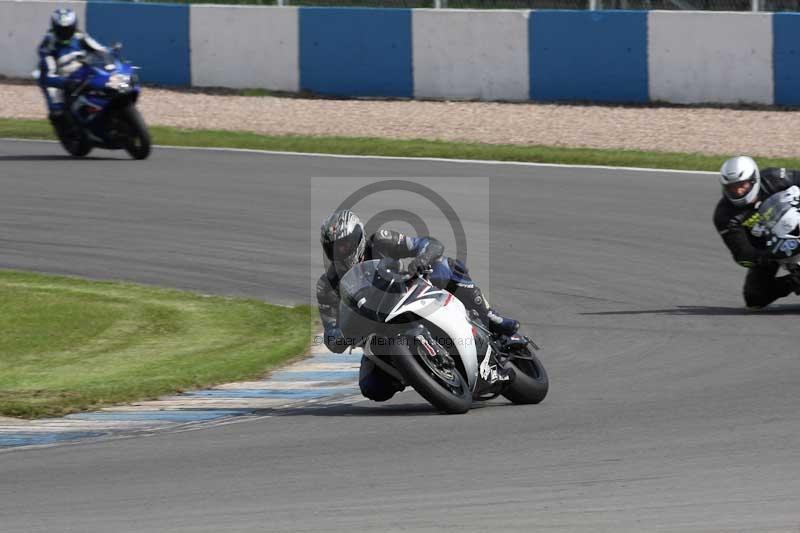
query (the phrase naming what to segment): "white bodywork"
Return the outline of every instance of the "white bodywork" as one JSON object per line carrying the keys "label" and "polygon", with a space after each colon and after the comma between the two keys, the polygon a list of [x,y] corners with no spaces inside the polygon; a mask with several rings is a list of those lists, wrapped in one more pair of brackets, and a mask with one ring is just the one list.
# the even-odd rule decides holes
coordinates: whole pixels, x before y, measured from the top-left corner
{"label": "white bodywork", "polygon": [[800,224],[800,188],[792,186],[785,190],[775,193],[762,203],[759,208],[760,221],[751,230],[751,234],[765,237],[768,249],[775,255],[775,259],[787,270],[793,273],[798,273],[800,261],[800,240],[798,228]]}
{"label": "white bodywork", "polygon": [[795,184],[785,190],[777,192],[765,200],[759,206],[758,211],[759,221],[749,230],[752,235],[765,238],[767,248],[773,255],[773,259],[793,275],[800,275],[800,189]]}
{"label": "white bodywork", "polygon": [[[470,390],[474,390],[477,383],[478,373],[478,368],[475,338],[473,334],[473,327],[469,320],[466,309],[462,303],[450,293],[444,290],[437,289],[428,283],[423,291],[411,289],[386,318],[387,323],[403,313],[410,312],[431,323],[440,329],[451,338],[466,371],[468,383]],[[411,295],[417,296],[409,303],[405,304]]]}

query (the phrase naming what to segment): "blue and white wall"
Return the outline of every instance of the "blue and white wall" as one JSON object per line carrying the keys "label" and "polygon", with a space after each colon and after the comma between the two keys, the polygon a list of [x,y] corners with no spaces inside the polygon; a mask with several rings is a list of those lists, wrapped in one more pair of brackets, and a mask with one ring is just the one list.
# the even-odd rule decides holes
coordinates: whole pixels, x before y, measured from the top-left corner
{"label": "blue and white wall", "polygon": [[35,48],[44,31],[50,11],[65,4],[75,8],[90,33],[103,42],[123,41],[125,56],[143,67],[143,80],[168,85],[217,86],[312,92],[326,95],[456,99],[617,102],[740,103],[800,105],[800,14],[639,11],[406,10],[402,9],[272,7],[150,4],[143,3],[18,1],[0,0],[0,75],[25,77],[35,66]]}
{"label": "blue and white wall", "polygon": [[54,2],[46,1],[22,2],[0,1],[0,75],[12,77],[29,77],[38,60],[36,50],[49,24],[49,18],[52,11],[60,7],[68,7],[74,10],[81,21],[85,21],[86,2]]}
{"label": "blue and white wall", "polygon": [[710,16],[706,13],[655,12],[650,14],[648,47],[649,69],[649,90],[651,99],[679,103],[706,102],[734,103],[740,101],[768,104],[773,102],[774,95],[772,14],[721,13]]}
{"label": "blue and white wall", "polygon": [[641,11],[619,12],[555,11],[531,12],[528,36],[530,68],[530,95],[533,100],[553,101],[580,100],[610,102],[648,102],[647,12]]}
{"label": "blue and white wall", "polygon": [[529,67],[527,42],[529,11],[417,10],[413,12],[411,29],[414,96],[418,98],[447,98],[497,100],[527,100],[529,96]]}
{"label": "blue and white wall", "polygon": [[237,88],[268,88],[272,90],[295,92],[299,91],[299,55],[298,8],[292,7],[279,8],[275,7],[195,5],[190,10],[191,85],[200,86],[215,86]]}
{"label": "blue and white wall", "polygon": [[188,6],[182,5],[122,2],[117,3],[97,2],[87,2],[85,26],[93,37],[102,43],[123,42],[125,56],[143,67],[143,76],[145,80],[171,85],[189,85],[192,81],[190,62],[190,12]]}

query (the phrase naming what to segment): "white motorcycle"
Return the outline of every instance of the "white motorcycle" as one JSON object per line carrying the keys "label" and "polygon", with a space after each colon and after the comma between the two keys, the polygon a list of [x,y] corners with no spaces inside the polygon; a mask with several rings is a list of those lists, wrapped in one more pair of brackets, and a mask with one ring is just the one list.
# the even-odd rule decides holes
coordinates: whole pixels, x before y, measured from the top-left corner
{"label": "white motorcycle", "polygon": [[[471,407],[473,400],[486,400],[502,395],[517,404],[537,404],[545,398],[549,385],[547,373],[534,352],[538,348],[530,338],[519,335],[494,337],[476,317],[469,314],[463,304],[450,292],[435,287],[423,276],[413,276],[401,270],[399,261],[391,259],[364,261],[356,265],[340,280],[340,300],[339,323],[345,336],[364,349],[364,355],[372,360],[381,369],[405,385],[409,385],[434,406],[447,413],[466,413]],[[497,381],[497,364],[514,369],[515,377],[509,381]]]}
{"label": "white motorcycle", "polygon": [[774,194],[759,205],[758,210],[758,222],[751,228],[751,234],[764,239],[765,244],[771,255],[784,268],[793,275],[800,275],[800,188],[794,186]]}

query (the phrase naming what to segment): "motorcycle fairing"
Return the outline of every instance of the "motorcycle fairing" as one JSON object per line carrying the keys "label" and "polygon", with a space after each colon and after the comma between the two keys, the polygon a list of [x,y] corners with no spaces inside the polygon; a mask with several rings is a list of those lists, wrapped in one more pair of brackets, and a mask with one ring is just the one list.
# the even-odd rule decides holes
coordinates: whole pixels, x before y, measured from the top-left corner
{"label": "motorcycle fairing", "polygon": [[[139,87],[136,78],[136,67],[113,56],[103,57],[95,54],[90,56],[92,60],[80,66],[69,75],[70,80],[82,82],[80,88],[85,90],[72,101],[70,107],[70,112],[73,118],[84,128],[86,133],[96,146],[114,149],[122,147],[110,137],[106,120],[110,111],[116,108],[135,103],[138,99]],[[106,92],[107,83],[115,76],[124,76],[130,83],[123,89],[113,92]]]}
{"label": "motorcycle fairing", "polygon": [[436,326],[452,339],[467,374],[468,383],[470,390],[474,391],[478,381],[478,369],[476,345],[472,325],[467,318],[467,311],[463,304],[449,292],[434,287],[427,280],[423,280],[414,285],[395,306],[384,321],[388,323],[393,319],[405,313],[412,313]]}

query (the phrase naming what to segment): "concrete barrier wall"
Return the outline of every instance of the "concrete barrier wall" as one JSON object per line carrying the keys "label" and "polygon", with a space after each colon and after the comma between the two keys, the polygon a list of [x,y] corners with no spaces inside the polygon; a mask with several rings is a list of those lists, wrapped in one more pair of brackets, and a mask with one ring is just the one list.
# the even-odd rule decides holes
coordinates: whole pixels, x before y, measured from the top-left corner
{"label": "concrete barrier wall", "polygon": [[124,44],[123,50],[125,57],[141,67],[140,76],[143,81],[171,85],[187,85],[191,84],[189,38],[189,6],[183,5],[137,3],[93,2],[87,4],[87,27],[92,36],[100,42],[110,44],[118,41]]}
{"label": "concrete barrier wall", "polygon": [[79,26],[85,28],[86,20],[85,2],[53,2],[47,1],[21,2],[1,1],[0,6],[0,75],[29,78],[32,71],[38,67],[38,60],[37,49],[46,31],[49,27],[49,19],[52,12],[56,9],[62,7],[69,7],[77,12]]}
{"label": "concrete barrier wall", "polygon": [[272,90],[295,92],[299,91],[299,45],[298,8],[238,6],[212,6],[196,5],[190,10],[191,60],[191,81],[194,86],[210,86],[240,88],[264,88]]}
{"label": "concrete barrier wall", "polygon": [[554,101],[712,103],[800,104],[800,14],[615,11],[496,11],[267,7],[150,4],[146,3],[17,1],[0,0],[0,75],[24,77],[36,66],[35,48],[48,26],[50,11],[66,4],[77,10],[83,26],[102,43],[123,42],[125,56],[142,67],[142,80],[168,85],[217,86],[312,92],[332,96]]}
{"label": "concrete barrier wall", "polygon": [[773,104],[773,63],[772,14],[651,12],[649,16],[649,32],[648,53],[650,64],[650,100],[683,103],[713,102],[724,103],[747,102],[765,104]]}
{"label": "concrete barrier wall", "polygon": [[775,104],[796,106],[800,105],[800,14],[781,14],[773,15],[773,69]]}
{"label": "concrete barrier wall", "polygon": [[411,11],[407,9],[299,8],[300,45],[299,50],[300,89],[326,95],[352,96],[413,97],[412,66]]}
{"label": "concrete barrier wall", "polygon": [[495,100],[527,100],[529,96],[528,50],[519,45],[527,40],[528,11],[442,10],[425,10],[413,11],[413,70],[414,96],[420,98],[449,98]]}
{"label": "concrete barrier wall", "polygon": [[646,12],[535,11],[531,14],[528,41],[530,62],[531,90],[530,96],[532,100],[558,101],[648,102],[647,23]]}

